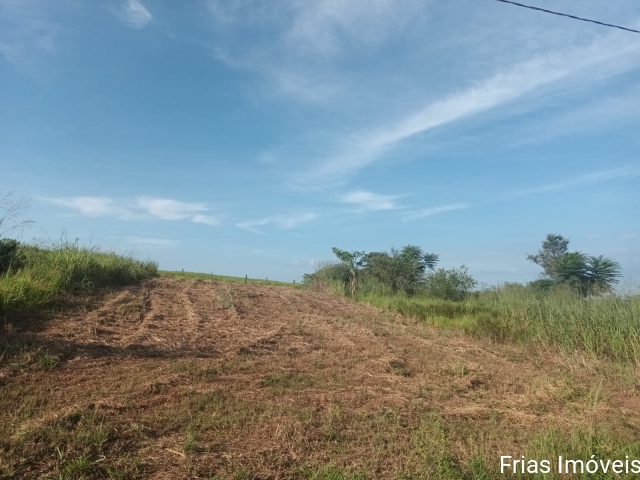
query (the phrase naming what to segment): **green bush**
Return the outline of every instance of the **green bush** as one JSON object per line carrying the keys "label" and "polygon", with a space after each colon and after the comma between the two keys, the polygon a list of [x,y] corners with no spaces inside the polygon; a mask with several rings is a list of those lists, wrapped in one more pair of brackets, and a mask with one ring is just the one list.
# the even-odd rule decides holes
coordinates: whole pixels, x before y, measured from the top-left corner
{"label": "green bush", "polygon": [[463,265],[459,269],[454,268],[449,270],[442,268],[427,275],[424,291],[427,295],[438,298],[456,301],[460,301],[466,298],[477,284],[477,283],[468,273],[467,267]]}
{"label": "green bush", "polygon": [[324,290],[328,290],[341,295],[347,294],[350,276],[348,266],[343,263],[335,263],[328,262],[319,264],[313,274],[304,274],[303,278],[303,282],[307,287]]}

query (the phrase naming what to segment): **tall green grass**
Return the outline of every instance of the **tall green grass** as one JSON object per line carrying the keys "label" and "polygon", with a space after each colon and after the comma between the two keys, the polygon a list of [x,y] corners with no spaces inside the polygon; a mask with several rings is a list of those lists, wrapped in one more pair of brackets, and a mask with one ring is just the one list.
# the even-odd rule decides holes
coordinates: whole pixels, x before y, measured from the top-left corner
{"label": "tall green grass", "polygon": [[[614,296],[584,298],[570,291],[561,289],[543,292],[521,286],[507,286],[473,294],[462,301],[451,301],[428,297],[423,295],[411,296],[400,294],[393,295],[382,286],[363,285],[355,299],[382,308],[418,318],[442,327],[462,329],[467,333],[501,342],[528,343],[539,343],[558,346],[568,351],[584,351],[601,358],[640,364],[640,295]],[[331,285],[334,292],[343,292],[337,285]]]}
{"label": "tall green grass", "polygon": [[631,361],[640,364],[640,295],[595,297],[585,298],[568,291],[554,291],[542,294],[525,288],[503,288],[483,293],[470,301],[492,312],[491,316],[480,316],[472,329],[474,332],[503,340],[538,341],[558,345],[567,350],[583,350],[602,358],[608,358],[620,361]]}
{"label": "tall green grass", "polygon": [[49,247],[33,245],[21,245],[17,253],[20,259],[19,268],[11,268],[0,276],[0,315],[20,311],[34,312],[47,307],[65,295],[93,291],[102,287],[111,287],[134,283],[157,274],[157,263],[150,261],[140,261],[134,258],[100,250],[95,247],[90,248],[80,247],[77,242],[70,242],[63,239],[57,244]]}

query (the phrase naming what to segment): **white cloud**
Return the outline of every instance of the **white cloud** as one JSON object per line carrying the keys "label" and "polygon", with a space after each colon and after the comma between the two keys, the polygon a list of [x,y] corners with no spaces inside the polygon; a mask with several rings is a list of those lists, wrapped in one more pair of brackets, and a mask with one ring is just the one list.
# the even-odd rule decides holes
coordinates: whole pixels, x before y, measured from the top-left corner
{"label": "white cloud", "polygon": [[207,205],[200,203],[190,203],[182,202],[171,199],[140,197],[137,202],[139,207],[145,209],[152,215],[165,220],[179,220],[188,218],[192,218],[199,213],[208,211]]}
{"label": "white cloud", "polygon": [[125,238],[125,242],[132,245],[148,246],[167,247],[171,247],[175,246],[179,243],[175,240],[158,238],[148,237],[131,236]]}
{"label": "white cloud", "polygon": [[210,215],[210,207],[203,203],[193,203],[183,202],[171,199],[147,197],[139,197],[135,202],[127,201],[117,201],[108,197],[79,196],[77,197],[53,198],[40,198],[48,203],[72,209],[84,215],[92,217],[109,217],[127,220],[131,220],[152,217],[170,221],[187,220],[212,226],[217,226],[222,222],[223,214]]}
{"label": "white cloud", "polygon": [[464,203],[456,203],[452,204],[428,208],[407,213],[403,218],[403,220],[408,221],[412,221],[434,215],[451,211],[459,210],[469,208],[469,205]]}
{"label": "white cloud", "polygon": [[305,224],[309,223],[318,217],[315,213],[302,213],[304,214],[285,215],[277,216],[274,220],[277,225],[279,229],[285,230],[292,229]]}
{"label": "white cloud", "polygon": [[259,234],[263,234],[262,230],[258,228],[266,225],[270,223],[270,219],[266,218],[262,218],[264,219],[243,221],[236,224],[237,227],[251,232]]}
{"label": "white cloud", "polygon": [[153,16],[146,7],[142,4],[140,0],[126,0],[119,11],[120,18],[122,19],[132,27],[137,29],[141,29],[147,26],[153,20]]}
{"label": "white cloud", "polygon": [[237,227],[258,234],[265,234],[259,227],[266,226],[272,224],[281,230],[289,230],[311,222],[312,221],[317,218],[317,214],[308,212],[308,213],[285,215],[280,215],[270,218],[265,218],[254,220],[243,221],[236,224]]}
{"label": "white cloud", "polygon": [[371,192],[363,191],[353,191],[342,196],[341,199],[342,203],[355,204],[367,210],[390,210],[398,208],[393,201],[398,197],[393,196],[376,194]]}
{"label": "white cloud", "polygon": [[192,221],[195,223],[202,223],[211,226],[216,226],[220,225],[221,221],[222,221],[223,217],[222,215],[215,216],[209,215],[197,214],[192,217]]}
{"label": "white cloud", "polygon": [[101,217],[105,216],[126,219],[130,219],[135,216],[131,210],[118,206],[113,199],[106,197],[78,196],[77,197],[57,198],[42,198],[49,203],[69,208],[87,216],[94,217]]}

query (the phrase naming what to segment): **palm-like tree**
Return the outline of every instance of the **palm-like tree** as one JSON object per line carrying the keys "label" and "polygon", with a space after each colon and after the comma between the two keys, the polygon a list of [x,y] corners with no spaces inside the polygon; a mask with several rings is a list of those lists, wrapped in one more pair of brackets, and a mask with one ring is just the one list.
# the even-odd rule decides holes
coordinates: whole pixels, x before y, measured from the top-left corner
{"label": "palm-like tree", "polygon": [[601,255],[597,257],[585,255],[579,252],[572,252],[563,255],[555,263],[553,271],[553,277],[555,281],[568,283],[572,285],[584,295],[588,295],[594,293],[607,293],[612,291],[613,285],[619,282],[619,277],[621,276],[619,263]]}
{"label": "palm-like tree", "polygon": [[343,251],[335,247],[333,247],[332,251],[348,268],[350,280],[350,285],[351,297],[356,294],[358,286],[358,273],[359,269],[362,265],[362,262],[365,256],[365,252],[355,251],[351,252]]}
{"label": "palm-like tree", "polygon": [[613,285],[619,283],[620,272],[621,268],[619,263],[601,255],[597,257],[593,256],[586,257],[586,261],[587,275],[588,275],[591,289],[595,287],[598,291],[605,292],[611,292]]}
{"label": "palm-like tree", "polygon": [[557,282],[569,284],[574,288],[578,290],[583,294],[586,294],[588,290],[589,280],[587,265],[587,256],[579,252],[566,253],[555,260],[551,274],[553,279]]}

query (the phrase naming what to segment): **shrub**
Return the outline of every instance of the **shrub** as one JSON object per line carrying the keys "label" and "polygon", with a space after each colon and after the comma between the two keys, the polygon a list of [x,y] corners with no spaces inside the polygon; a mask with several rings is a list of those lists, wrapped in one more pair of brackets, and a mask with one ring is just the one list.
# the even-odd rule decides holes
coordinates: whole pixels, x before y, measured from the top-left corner
{"label": "shrub", "polygon": [[24,263],[24,258],[19,251],[20,244],[17,240],[11,239],[0,239],[0,274],[3,274],[10,269],[16,270],[22,267]]}
{"label": "shrub", "polygon": [[334,291],[335,293],[346,294],[350,277],[349,270],[346,264],[342,263],[336,263],[326,262],[318,265],[314,274],[304,274],[303,279],[304,284],[312,288]]}
{"label": "shrub", "polygon": [[468,274],[467,266],[462,265],[460,268],[447,270],[443,268],[427,275],[425,289],[425,293],[433,297],[457,301],[465,299],[477,284],[476,280]]}

